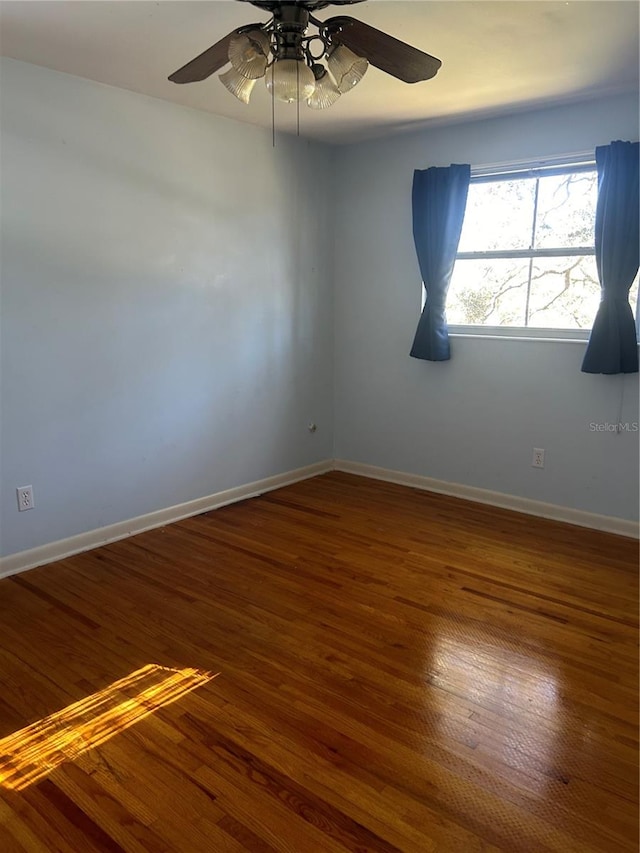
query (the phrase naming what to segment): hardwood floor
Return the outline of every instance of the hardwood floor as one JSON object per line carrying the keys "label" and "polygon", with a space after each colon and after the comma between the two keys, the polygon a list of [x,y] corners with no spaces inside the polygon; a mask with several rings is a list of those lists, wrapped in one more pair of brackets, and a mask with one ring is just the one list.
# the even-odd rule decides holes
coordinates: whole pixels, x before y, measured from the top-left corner
{"label": "hardwood floor", "polygon": [[638,851],[638,549],[635,541],[340,473],[332,473],[0,581],[0,851],[147,851],[229,853],[246,850],[303,853],[530,851]]}

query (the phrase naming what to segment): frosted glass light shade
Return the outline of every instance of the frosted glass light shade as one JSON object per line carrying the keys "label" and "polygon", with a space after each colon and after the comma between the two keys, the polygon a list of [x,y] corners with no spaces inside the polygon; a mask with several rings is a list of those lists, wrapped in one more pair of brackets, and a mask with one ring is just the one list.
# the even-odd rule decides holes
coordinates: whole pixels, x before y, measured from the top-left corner
{"label": "frosted glass light shade", "polygon": [[265,80],[268,91],[277,99],[290,103],[300,100],[308,100],[312,95],[315,88],[315,78],[313,72],[303,60],[289,59],[281,59],[275,61],[266,74]]}
{"label": "frosted glass light shade", "polygon": [[228,90],[237,98],[246,104],[249,104],[250,96],[257,79],[249,79],[241,75],[237,70],[233,67],[223,74],[219,75],[219,79]]}
{"label": "frosted glass light shade", "polygon": [[349,49],[343,45],[338,45],[330,54],[328,60],[328,67],[336,81],[337,87],[342,94],[350,90],[358,84],[366,72],[369,64],[366,59],[358,56]]}
{"label": "frosted glass light shade", "polygon": [[270,47],[270,41],[268,36],[260,30],[255,29],[244,33],[234,35],[229,44],[228,55],[233,68],[243,76],[249,79],[257,79],[264,76],[267,66]]}
{"label": "frosted glass light shade", "polygon": [[318,110],[327,108],[336,102],[341,95],[341,93],[333,79],[327,71],[320,66],[314,66],[314,68],[322,68],[322,71],[318,71],[316,75],[315,90],[307,102],[310,108]]}

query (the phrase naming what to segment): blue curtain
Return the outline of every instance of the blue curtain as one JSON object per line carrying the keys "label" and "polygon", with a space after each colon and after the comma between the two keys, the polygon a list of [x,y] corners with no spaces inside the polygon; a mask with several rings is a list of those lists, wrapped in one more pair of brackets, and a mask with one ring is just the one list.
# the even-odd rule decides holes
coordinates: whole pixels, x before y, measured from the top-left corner
{"label": "blue curtain", "polygon": [[469,165],[452,165],[448,167],[435,167],[414,172],[412,196],[414,240],[421,274],[426,293],[426,301],[418,326],[411,351],[411,357],[433,361],[441,361],[450,359],[450,350],[446,319],[446,297],[453,270],[464,217],[471,171]]}
{"label": "blue curtain", "polygon": [[640,250],[639,143],[616,141],[596,149],[596,161],[598,177],[598,196],[595,227],[595,247],[598,272],[601,288],[601,298],[582,366],[582,372],[607,374],[630,373],[638,372],[638,360],[636,330],[628,295],[639,266]]}

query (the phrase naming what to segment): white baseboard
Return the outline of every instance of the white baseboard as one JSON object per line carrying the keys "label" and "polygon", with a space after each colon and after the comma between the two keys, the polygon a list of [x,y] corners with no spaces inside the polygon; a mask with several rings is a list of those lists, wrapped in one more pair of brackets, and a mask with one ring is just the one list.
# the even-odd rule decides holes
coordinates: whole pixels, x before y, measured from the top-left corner
{"label": "white baseboard", "polygon": [[155,528],[256,496],[334,470],[341,471],[512,510],[523,513],[634,538],[639,538],[639,527],[636,522],[597,514],[461,484],[438,480],[428,477],[345,460],[327,460],[201,498],[14,554],[0,559],[0,578],[15,574]]}
{"label": "white baseboard", "polygon": [[38,547],[0,558],[0,578],[5,577],[119,540],[236,502],[257,496],[266,492],[331,471],[333,467],[332,460],[327,460],[221,492],[100,528]]}
{"label": "white baseboard", "polygon": [[334,460],[334,469],[345,472],[456,497],[471,501],[508,509],[523,513],[634,538],[639,538],[639,524],[633,521],[606,516],[571,508],[461,484],[447,482],[427,477],[345,460]]}

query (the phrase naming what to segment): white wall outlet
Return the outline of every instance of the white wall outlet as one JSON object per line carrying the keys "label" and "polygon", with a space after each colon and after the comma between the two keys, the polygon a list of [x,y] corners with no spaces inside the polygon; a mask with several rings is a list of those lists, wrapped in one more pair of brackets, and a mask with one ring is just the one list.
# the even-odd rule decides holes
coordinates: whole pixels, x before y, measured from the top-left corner
{"label": "white wall outlet", "polygon": [[33,509],[34,507],[33,487],[30,485],[22,487],[18,487],[16,491],[17,493],[18,507],[19,511],[23,511]]}
{"label": "white wall outlet", "polygon": [[531,466],[537,468],[544,468],[544,464],[545,450],[540,448],[533,448],[533,453]]}

